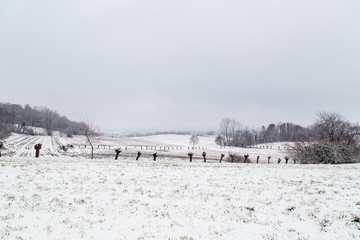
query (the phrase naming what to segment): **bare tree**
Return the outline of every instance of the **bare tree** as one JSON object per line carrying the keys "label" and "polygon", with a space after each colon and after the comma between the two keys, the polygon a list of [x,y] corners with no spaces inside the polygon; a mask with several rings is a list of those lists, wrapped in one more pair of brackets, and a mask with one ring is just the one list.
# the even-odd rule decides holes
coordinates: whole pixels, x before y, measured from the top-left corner
{"label": "bare tree", "polygon": [[0,139],[4,139],[11,135],[11,132],[8,126],[4,123],[3,124],[0,120]]}
{"label": "bare tree", "polygon": [[94,147],[91,138],[99,134],[96,132],[96,128],[88,121],[86,122],[84,121],[80,123],[80,130],[82,134],[83,135],[84,135],[91,146],[92,149],[91,154],[91,159],[93,159],[94,153]]}
{"label": "bare tree", "polygon": [[360,133],[360,127],[358,123],[347,123],[347,127],[345,131],[344,132],[344,139],[348,145],[354,144],[359,141]]}
{"label": "bare tree", "polygon": [[190,138],[189,140],[191,145],[192,143],[193,147],[197,144],[199,143],[199,139],[197,135],[193,134]]}
{"label": "bare tree", "polygon": [[223,118],[220,123],[220,129],[221,133],[225,136],[225,140],[228,141],[230,140],[230,135],[231,119],[229,118]]}
{"label": "bare tree", "polygon": [[317,115],[317,119],[315,123],[315,128],[317,131],[320,140],[327,140],[331,142],[340,141],[345,134],[348,125],[344,117],[338,113],[322,111],[320,111]]}
{"label": "bare tree", "polygon": [[220,146],[223,146],[224,144],[225,138],[223,136],[219,135],[215,138],[215,143]]}
{"label": "bare tree", "polygon": [[230,136],[232,140],[232,145],[240,145],[241,140],[242,136],[241,127],[241,123],[233,119],[232,119],[230,123]]}
{"label": "bare tree", "polygon": [[54,119],[56,112],[53,111],[47,108],[44,108],[42,111],[44,117],[45,125],[46,130],[48,135],[52,135]]}

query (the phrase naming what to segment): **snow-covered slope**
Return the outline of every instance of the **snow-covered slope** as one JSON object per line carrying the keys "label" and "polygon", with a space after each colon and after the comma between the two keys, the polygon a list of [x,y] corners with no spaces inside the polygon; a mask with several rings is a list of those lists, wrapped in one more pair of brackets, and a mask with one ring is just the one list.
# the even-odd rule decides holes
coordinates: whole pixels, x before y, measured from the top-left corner
{"label": "snow-covered slope", "polygon": [[[284,143],[260,145],[250,148],[235,148],[231,147],[221,148],[215,144],[215,136],[200,136],[198,145],[193,148],[189,141],[191,135],[178,135],[170,134],[168,135],[159,135],[143,137],[123,138],[97,137],[92,138],[92,142],[95,148],[94,152],[95,158],[113,158],[115,155],[115,149],[120,148],[122,151],[119,157],[134,157],[138,151],[142,151],[142,157],[150,157],[154,152],[158,153],[160,159],[166,157],[170,157],[187,158],[187,153],[193,152],[195,160],[202,158],[201,154],[205,151],[209,161],[218,161],[221,154],[236,153],[240,155],[249,154],[252,161],[255,161],[257,156],[260,156],[260,162],[267,162],[267,157],[271,155],[271,162],[276,163],[278,158],[283,159],[286,154],[285,145]],[[42,143],[42,148],[40,151],[40,157],[57,157],[61,156],[76,157],[83,157],[88,158],[91,153],[90,145],[84,136],[74,136],[73,138],[61,137],[60,135],[54,136],[32,136],[17,134],[12,134],[4,143],[5,149],[2,150],[2,155],[10,157],[30,157],[35,155],[34,145],[38,143]]]}

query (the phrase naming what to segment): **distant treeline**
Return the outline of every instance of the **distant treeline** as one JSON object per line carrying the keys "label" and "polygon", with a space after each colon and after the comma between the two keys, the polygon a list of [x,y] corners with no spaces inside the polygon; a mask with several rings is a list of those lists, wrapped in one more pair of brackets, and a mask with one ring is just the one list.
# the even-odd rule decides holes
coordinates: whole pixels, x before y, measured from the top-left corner
{"label": "distant treeline", "polygon": [[29,134],[33,135],[38,134],[45,134],[42,132],[38,132],[36,128],[42,128],[46,130],[46,134],[51,135],[55,131],[59,131],[66,134],[69,138],[70,137],[75,134],[80,134],[82,127],[82,123],[74,121],[69,120],[67,117],[59,115],[57,112],[46,107],[32,107],[27,104],[23,106],[17,104],[5,103],[0,103],[0,138],[4,138],[10,135],[11,132]]}
{"label": "distant treeline", "polygon": [[279,142],[307,141],[311,140],[314,135],[314,131],[310,128],[301,126],[297,124],[291,123],[286,123],[282,122],[277,124],[272,123],[268,125],[268,127],[263,126],[257,129],[250,129],[247,127],[243,127],[241,123],[237,120],[228,118],[224,118],[220,123],[220,131],[221,135],[216,138],[216,143],[220,145],[233,146],[246,146],[264,143]]}

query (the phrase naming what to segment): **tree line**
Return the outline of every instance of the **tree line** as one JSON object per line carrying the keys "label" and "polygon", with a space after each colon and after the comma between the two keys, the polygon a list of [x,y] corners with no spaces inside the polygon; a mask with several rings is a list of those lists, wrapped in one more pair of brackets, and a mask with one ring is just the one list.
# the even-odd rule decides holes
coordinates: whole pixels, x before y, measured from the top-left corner
{"label": "tree line", "polygon": [[10,135],[11,132],[27,134],[33,135],[41,133],[36,128],[42,128],[46,130],[46,134],[52,135],[54,131],[59,131],[65,134],[69,137],[71,137],[76,134],[82,134],[83,123],[70,120],[66,117],[59,114],[57,112],[46,107],[32,107],[27,104],[23,106],[18,104],[4,103],[0,103],[0,137],[4,138]]}
{"label": "tree line", "polygon": [[297,141],[301,140],[306,141],[311,139],[313,134],[311,129],[292,123],[286,122],[288,123],[281,122],[277,124],[272,123],[268,125],[268,127],[263,126],[257,129],[249,129],[248,127],[244,126],[238,121],[234,119],[227,118],[223,118],[220,123],[220,132],[221,134],[216,137],[216,142],[218,145],[243,147],[253,145],[264,143],[279,142],[286,142]]}
{"label": "tree line", "polygon": [[215,141],[218,145],[225,146],[236,146],[244,147],[263,143],[282,142],[295,142],[291,148],[291,154],[295,161],[303,163],[351,163],[360,161],[360,127],[358,123],[352,123],[339,113],[320,111],[317,115],[314,123],[308,127],[303,127],[299,125],[291,123],[280,123],[276,124],[272,123],[267,127],[263,126],[258,129],[250,129],[242,126],[236,119],[225,118],[220,121],[220,130],[221,134],[216,137]]}

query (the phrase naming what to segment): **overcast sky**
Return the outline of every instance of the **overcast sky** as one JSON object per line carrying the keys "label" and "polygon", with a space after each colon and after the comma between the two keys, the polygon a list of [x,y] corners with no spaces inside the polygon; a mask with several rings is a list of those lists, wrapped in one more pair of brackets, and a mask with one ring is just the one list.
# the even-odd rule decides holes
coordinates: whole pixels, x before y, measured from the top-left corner
{"label": "overcast sky", "polygon": [[292,122],[307,126],[311,124],[319,110],[337,111],[355,123],[360,121],[360,0],[254,0],[250,1],[236,0],[161,0],[63,0],[59,1],[39,0],[1,0],[0,7],[0,101],[35,106],[46,106],[73,120],[90,120],[101,127],[103,131],[146,129],[144,130],[218,130],[220,120],[225,117],[235,118],[250,128],[280,122]]}

